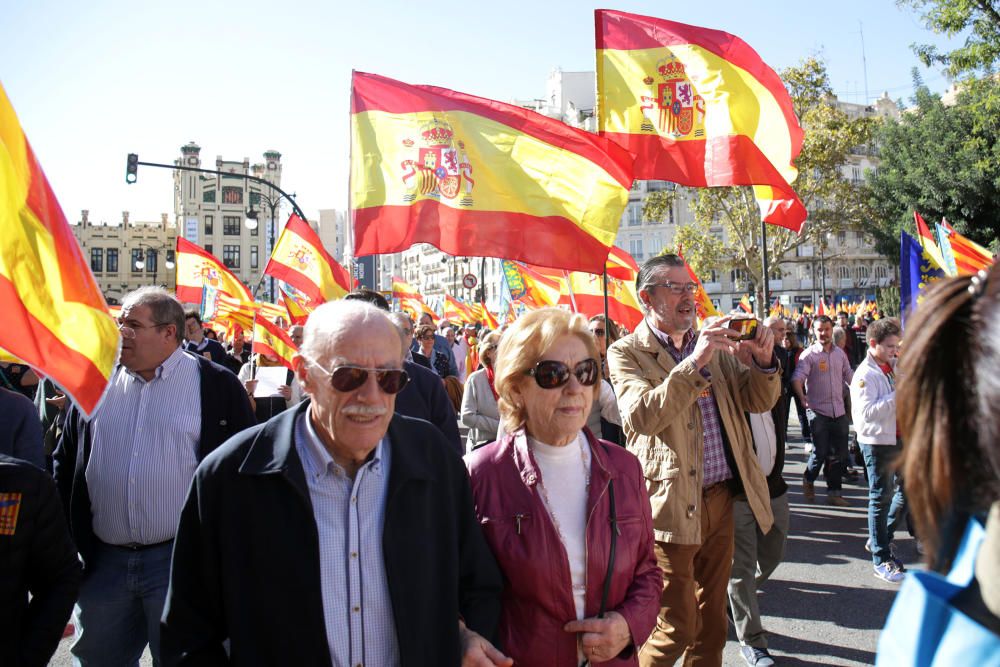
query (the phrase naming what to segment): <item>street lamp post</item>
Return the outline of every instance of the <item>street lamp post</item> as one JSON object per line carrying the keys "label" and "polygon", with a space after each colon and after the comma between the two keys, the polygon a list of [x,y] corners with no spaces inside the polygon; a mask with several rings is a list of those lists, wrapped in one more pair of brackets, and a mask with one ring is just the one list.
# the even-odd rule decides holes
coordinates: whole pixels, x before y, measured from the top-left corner
{"label": "street lamp post", "polygon": [[138,245],[140,253],[134,264],[136,270],[141,271],[146,268],[147,259],[153,263],[152,279],[153,285],[157,285],[156,276],[158,269],[158,251],[166,249],[166,258],[164,265],[167,270],[171,270],[175,268],[175,251],[166,245],[159,245],[155,246],[141,242],[136,245]]}
{"label": "street lamp post", "polygon": [[[269,252],[273,252],[275,241],[275,223],[279,206],[282,198],[287,198],[297,212],[299,210],[294,201],[295,193],[289,194],[279,191],[277,196],[273,197],[267,195],[262,192],[255,193],[251,192],[250,207],[246,212],[245,226],[250,230],[256,229],[258,225],[258,211],[254,210],[253,194],[258,195],[261,201],[267,204],[270,210],[270,222],[268,226],[268,238]],[[274,277],[269,277],[268,299],[273,302],[275,293]],[[259,289],[264,279],[263,273],[255,291]]]}

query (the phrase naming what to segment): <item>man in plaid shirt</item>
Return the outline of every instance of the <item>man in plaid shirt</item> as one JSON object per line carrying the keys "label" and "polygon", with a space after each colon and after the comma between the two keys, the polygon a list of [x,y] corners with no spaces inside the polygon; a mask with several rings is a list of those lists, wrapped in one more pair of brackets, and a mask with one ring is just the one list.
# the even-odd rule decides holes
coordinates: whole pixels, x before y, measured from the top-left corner
{"label": "man in plaid shirt", "polygon": [[767,532],[773,524],[767,485],[756,458],[744,412],[766,412],[780,395],[780,371],[773,353],[773,335],[767,327],[759,326],[754,340],[738,341],[727,316],[695,331],[697,284],[691,281],[682,258],[664,254],[646,261],[637,276],[636,290],[646,316],[633,333],[611,346],[607,358],[618,400],[628,447],[642,462],[652,508],[657,558],[664,575],[660,621],[639,655],[640,666],[671,665],[679,658],[707,665],[721,665],[726,638],[727,587],[733,553],[733,497],[743,493],[762,531]]}

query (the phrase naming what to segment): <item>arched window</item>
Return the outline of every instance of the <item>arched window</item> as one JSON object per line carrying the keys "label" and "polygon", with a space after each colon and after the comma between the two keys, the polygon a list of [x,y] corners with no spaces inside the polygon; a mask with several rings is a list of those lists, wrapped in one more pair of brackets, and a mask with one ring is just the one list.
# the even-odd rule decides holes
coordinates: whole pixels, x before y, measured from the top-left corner
{"label": "arched window", "polygon": [[883,265],[879,265],[875,267],[875,278],[878,280],[882,280],[888,278],[888,268]]}
{"label": "arched window", "polygon": [[850,273],[850,268],[846,266],[842,266],[838,268],[838,275],[841,280],[849,280],[851,276]]}
{"label": "arched window", "polygon": [[857,281],[861,281],[868,278],[868,268],[864,266],[859,266],[855,268],[855,277]]}

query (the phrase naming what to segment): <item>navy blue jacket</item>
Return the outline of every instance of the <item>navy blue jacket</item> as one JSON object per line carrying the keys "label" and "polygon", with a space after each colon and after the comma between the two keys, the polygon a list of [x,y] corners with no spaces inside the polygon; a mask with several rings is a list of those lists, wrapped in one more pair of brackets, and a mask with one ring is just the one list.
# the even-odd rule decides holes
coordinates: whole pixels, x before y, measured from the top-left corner
{"label": "navy blue jacket", "polygon": [[[95,538],[92,527],[92,513],[85,475],[91,449],[91,422],[84,419],[75,404],[66,418],[65,427],[54,455],[54,475],[73,537],[86,567],[88,556],[92,555]],[[247,393],[236,375],[223,367],[197,355],[192,355],[198,360],[200,375],[201,423],[198,456],[199,461],[229,438],[256,423]]]}
{"label": "navy blue jacket", "polygon": [[404,361],[404,367],[411,381],[396,397],[395,412],[407,416],[425,420],[437,426],[459,457],[465,453],[461,441],[457,415],[445,390],[441,378],[433,371],[414,362]]}
{"label": "navy blue jacket", "polygon": [[[434,339],[433,349],[446,356],[449,361],[449,375],[453,375],[458,376],[458,371],[455,356],[451,344],[445,337],[435,334]],[[419,352],[420,348],[415,338],[411,344],[411,352]]]}
{"label": "navy blue jacket", "polygon": [[0,388],[0,453],[30,462],[40,469],[45,469],[45,455],[43,449],[43,434],[39,414],[35,404],[21,393]]}
{"label": "navy blue jacket", "polygon": [[[214,665],[330,667],[322,597],[318,533],[302,463],[294,443],[294,422],[310,405],[306,402],[236,436],[208,456],[199,466],[182,513],[174,548],[170,583],[161,628],[161,652],[166,665]],[[402,667],[457,667],[461,662],[457,619],[483,636],[493,638],[500,611],[501,577],[475,516],[469,478],[461,459],[449,450],[438,430],[425,422],[394,414],[388,429],[391,460],[382,534],[384,565]]]}
{"label": "navy blue jacket", "polygon": [[48,473],[18,459],[0,455],[0,493],[5,497],[0,503],[0,569],[0,664],[22,667],[44,667],[55,652],[77,596],[81,579],[81,567],[64,518],[54,483]]}

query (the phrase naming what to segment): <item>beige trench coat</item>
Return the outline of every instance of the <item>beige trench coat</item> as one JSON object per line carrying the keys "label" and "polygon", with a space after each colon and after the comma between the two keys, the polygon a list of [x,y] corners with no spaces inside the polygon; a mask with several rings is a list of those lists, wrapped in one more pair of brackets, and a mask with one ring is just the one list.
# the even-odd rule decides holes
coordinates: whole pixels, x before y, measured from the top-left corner
{"label": "beige trench coat", "polygon": [[701,515],[703,464],[703,434],[701,412],[697,402],[698,395],[711,385],[725,432],[751,509],[762,531],[769,532],[773,522],[766,479],[756,460],[745,412],[767,412],[776,402],[780,393],[780,372],[766,373],[747,367],[730,354],[716,352],[708,366],[712,382],[703,378],[690,357],[677,364],[657,339],[644,319],[633,333],[616,342],[608,351],[608,365],[617,396],[628,447],[641,461],[652,508],[654,535],[657,541],[685,544],[701,544]]}

